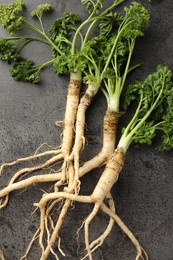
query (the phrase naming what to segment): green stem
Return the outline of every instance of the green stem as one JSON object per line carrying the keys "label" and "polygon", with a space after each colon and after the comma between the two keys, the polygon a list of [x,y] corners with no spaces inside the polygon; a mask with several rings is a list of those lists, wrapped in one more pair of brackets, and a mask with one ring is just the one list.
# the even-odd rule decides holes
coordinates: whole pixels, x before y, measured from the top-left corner
{"label": "green stem", "polygon": [[56,59],[51,59],[53,60],[50,60],[42,64],[36,66],[39,66],[39,70],[37,71],[39,71],[46,66],[51,65],[49,64],[53,64],[51,63]]}
{"label": "green stem", "polygon": [[103,77],[103,76],[110,63],[112,57],[115,50],[116,45],[118,41],[120,34],[119,32],[118,34],[113,45],[112,49],[108,58],[106,61],[106,63],[102,72],[101,77],[102,79]]}
{"label": "green stem", "polygon": [[[102,87],[101,89],[106,98],[107,102],[108,105],[109,103],[109,95],[107,91],[106,92],[105,88]],[[104,84],[106,87],[106,89],[108,89],[108,85],[106,81],[104,79]]]}
{"label": "green stem", "polygon": [[43,36],[43,32],[39,29],[33,24],[30,22],[26,20],[25,21],[27,27],[28,27],[37,33]]}
{"label": "green stem", "polygon": [[41,38],[30,36],[15,36],[17,37],[12,37],[6,38],[7,41],[16,40],[27,40],[31,39],[33,41],[38,41],[48,44],[47,40]]}
{"label": "green stem", "polygon": [[88,23],[91,21],[89,19],[90,17],[82,23],[78,28],[76,31],[76,32],[73,38],[71,50],[71,54],[74,55],[75,54],[76,46],[77,38],[80,33],[81,29]]}
{"label": "green stem", "polygon": [[132,71],[141,66],[141,63],[137,63],[139,64],[136,64],[129,68],[127,74],[128,74]]}
{"label": "green stem", "polygon": [[127,0],[119,0],[115,1],[116,5],[117,6],[126,1]]}
{"label": "green stem", "polygon": [[[75,53],[77,38],[79,34],[81,31],[81,30],[85,25],[91,21],[91,19],[95,12],[95,7],[93,11],[88,18],[80,25],[76,31],[75,35],[74,35],[72,43],[71,54],[74,55]],[[82,46],[84,46],[83,44],[82,42]]]}
{"label": "green stem", "polygon": [[133,52],[135,44],[135,40],[133,38],[131,44],[129,42],[129,53],[125,69],[122,80],[121,84],[120,93],[122,92],[127,76],[129,69],[130,64]]}
{"label": "green stem", "polygon": [[120,36],[121,36],[121,34],[123,31],[132,21],[131,21],[122,26],[122,24],[124,24],[124,20],[121,25],[119,27],[118,33],[116,38],[112,47],[112,49],[108,58],[105,65],[103,70],[102,73],[101,77],[103,77],[104,73],[107,69],[109,65],[111,60],[116,47],[118,41]]}
{"label": "green stem", "polygon": [[[84,41],[86,44],[86,42],[91,31],[91,30],[95,24],[99,19],[103,18],[106,13],[107,13],[115,7],[119,5],[120,4],[126,0],[118,0],[120,1],[115,1],[111,6],[104,11],[98,16],[93,16],[95,12],[95,8],[92,13],[78,28],[75,34],[73,39],[72,44],[71,54],[74,55],[75,53],[76,44],[77,38],[79,34],[79,33],[84,26],[90,22],[92,22],[92,23],[88,29],[88,30],[85,37]],[[82,49],[84,45],[85,44],[82,44]]]}
{"label": "green stem", "polygon": [[33,40],[29,39],[23,42],[19,42],[19,46],[17,48],[18,52],[19,51],[26,45]]}
{"label": "green stem", "polygon": [[98,67],[95,61],[92,57],[87,56],[85,53],[84,55],[87,59],[88,60],[89,60],[94,67],[95,71],[99,70],[98,69]]}
{"label": "green stem", "polygon": [[32,67],[28,72],[39,72],[45,67],[52,63],[54,59],[50,60],[42,64],[39,64]]}
{"label": "green stem", "polygon": [[64,53],[58,48],[57,47],[50,39],[44,31],[42,31],[36,27],[36,26],[31,23],[27,21],[25,21],[29,28],[36,32],[44,37],[51,46],[61,55]]}
{"label": "green stem", "polygon": [[44,26],[43,25],[42,20],[40,16],[37,16],[40,23],[41,29],[44,34],[45,34]]}
{"label": "green stem", "polygon": [[139,111],[140,111],[143,99],[143,95],[141,95],[139,103],[134,115],[132,119],[126,128],[123,134],[123,136],[127,136],[128,134],[128,133],[132,127],[134,124],[135,126],[137,115],[138,117]]}
{"label": "green stem", "polygon": [[81,49],[83,48],[86,43],[90,33],[92,29],[97,21],[95,20],[94,20],[89,27],[85,35],[85,37],[83,41]]}
{"label": "green stem", "polygon": [[127,0],[118,0],[120,1],[115,1],[112,5],[102,12],[99,16],[103,16],[113,9],[113,8],[118,6],[119,5],[123,2]]}
{"label": "green stem", "polygon": [[50,45],[61,55],[63,55],[63,52],[55,45],[45,33],[43,33],[43,35]]}

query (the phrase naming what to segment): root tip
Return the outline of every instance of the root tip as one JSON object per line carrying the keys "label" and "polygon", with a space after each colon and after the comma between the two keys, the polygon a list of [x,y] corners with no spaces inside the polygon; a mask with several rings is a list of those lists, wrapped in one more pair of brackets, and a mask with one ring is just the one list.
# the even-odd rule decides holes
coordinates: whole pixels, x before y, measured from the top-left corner
{"label": "root tip", "polygon": [[40,207],[39,203],[34,203],[33,205],[36,207]]}

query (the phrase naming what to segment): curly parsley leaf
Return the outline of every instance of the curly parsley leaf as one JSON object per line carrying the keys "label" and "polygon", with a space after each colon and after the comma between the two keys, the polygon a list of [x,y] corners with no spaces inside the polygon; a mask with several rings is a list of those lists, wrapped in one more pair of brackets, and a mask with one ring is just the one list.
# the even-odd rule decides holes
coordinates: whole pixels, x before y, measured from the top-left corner
{"label": "curly parsley leaf", "polygon": [[126,37],[135,38],[139,36],[143,36],[143,29],[147,28],[149,24],[150,15],[147,9],[140,4],[141,3],[133,2],[129,7],[125,7],[124,9],[125,13],[125,17],[123,22],[124,24],[124,29],[122,33],[123,36]]}
{"label": "curly parsley leaf", "polygon": [[10,42],[6,39],[1,38],[0,41],[0,59],[5,62],[10,63],[14,61],[15,62],[16,62],[22,59],[20,54],[18,52],[16,48],[16,42]]}
{"label": "curly parsley leaf", "polygon": [[[58,18],[53,24],[50,30],[49,31],[51,41],[62,51],[65,53],[67,53],[70,46],[70,42],[69,40],[73,31],[74,33],[77,29],[78,25],[81,20],[80,15],[75,14],[67,12],[65,12],[63,17],[62,18]],[[52,48],[52,53],[55,58],[58,54],[55,48]]]}
{"label": "curly parsley leaf", "polygon": [[72,30],[76,30],[79,22],[81,21],[80,15],[75,14],[67,12],[65,12],[63,17],[62,18],[58,18],[53,24],[50,30],[49,31],[51,40],[54,42],[56,42],[56,38],[59,36],[62,36],[67,38],[69,37]]}
{"label": "curly parsley leaf", "polygon": [[19,29],[21,25],[25,20],[25,19],[21,14],[23,10],[25,5],[23,0],[15,0],[15,1],[9,4],[0,4],[0,24],[6,29],[8,33],[13,34]]}
{"label": "curly parsley leaf", "polygon": [[14,64],[13,65],[10,69],[10,72],[13,78],[18,81],[21,81],[35,83],[39,83],[40,81],[40,79],[37,66],[35,66],[33,61],[31,61],[23,59],[19,62]]}
{"label": "curly parsley leaf", "polygon": [[100,35],[107,36],[113,31],[117,31],[117,29],[121,23],[123,19],[123,17],[118,13],[114,13],[110,12],[108,13],[101,19],[100,20],[99,26],[100,30]]}
{"label": "curly parsley leaf", "polygon": [[43,14],[43,13],[52,11],[53,9],[52,5],[47,3],[43,4],[41,4],[37,6],[37,9],[32,11],[31,14],[32,17],[36,17],[41,19]]}
{"label": "curly parsley leaf", "polygon": [[85,5],[86,9],[87,10],[89,14],[96,13],[96,14],[99,13],[101,8],[102,8],[103,4],[103,0],[97,0],[96,3],[92,0],[83,0],[80,2]]}

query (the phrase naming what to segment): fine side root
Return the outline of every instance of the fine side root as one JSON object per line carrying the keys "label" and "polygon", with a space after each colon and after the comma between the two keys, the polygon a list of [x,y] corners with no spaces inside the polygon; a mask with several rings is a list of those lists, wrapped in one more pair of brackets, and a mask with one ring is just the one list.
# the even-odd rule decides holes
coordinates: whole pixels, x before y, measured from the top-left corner
{"label": "fine side root", "polygon": [[61,149],[57,149],[59,150],[52,150],[43,152],[38,154],[36,153],[33,155],[27,157],[19,158],[11,162],[5,163],[3,163],[0,167],[0,175],[1,175],[5,167],[7,167],[15,165],[18,163],[23,162],[29,161],[35,159],[39,159],[37,158],[43,157],[49,155],[57,155],[61,153]]}
{"label": "fine side root", "polygon": [[27,257],[31,249],[34,242],[38,237],[39,235],[39,231],[41,230],[37,229],[33,237],[32,238],[32,239],[29,244],[24,255],[20,258],[20,260],[27,259]]}
{"label": "fine side root", "polygon": [[16,179],[25,174],[31,173],[35,171],[42,170],[40,169],[45,169],[51,166],[57,162],[58,161],[62,159],[63,159],[63,155],[61,154],[57,154],[59,155],[56,155],[49,159],[45,162],[42,164],[37,165],[32,167],[24,168],[16,172],[14,175],[11,179],[9,183],[10,184],[14,183]]}
{"label": "fine side root", "polygon": [[[13,191],[16,190],[28,187],[28,186],[36,183],[47,182],[51,182],[56,181],[55,186],[55,192],[58,192],[58,187],[64,184],[66,181],[69,182],[69,178],[71,178],[68,170],[68,175],[64,176],[63,171],[53,174],[45,174],[34,176],[27,178],[26,179],[21,181],[15,182],[19,177],[33,172],[38,170],[45,169],[55,164],[55,163],[63,158],[62,154],[55,150],[56,151],[48,151],[41,154],[35,155],[36,156],[41,156],[46,153],[58,153],[50,159],[45,162],[45,163],[28,168],[24,168],[16,172],[12,178],[11,179],[7,187],[6,187],[0,191],[0,198],[6,196],[1,203],[0,208],[4,208],[7,205],[9,198],[8,194]],[[72,192],[72,191],[76,186],[77,188],[76,193],[78,193],[80,188],[80,184],[79,179],[80,178],[84,175],[91,169],[90,164],[90,162],[93,166],[93,159],[91,159],[91,160],[87,162],[82,166],[79,169],[79,173],[78,170],[75,174],[75,179],[73,176],[73,185],[71,185],[71,189],[68,188],[68,192]],[[101,157],[102,158],[100,162],[99,157],[99,156],[94,157],[94,168],[99,166],[104,160],[105,162],[105,154],[100,153]],[[67,160],[66,162],[64,161],[63,165],[65,165],[64,167],[66,168],[64,172],[66,173],[68,169],[67,164]],[[22,158],[10,163],[13,164],[21,160],[23,160],[26,158]],[[2,171],[4,167],[10,164],[9,162],[9,164],[5,164],[1,165],[1,171]],[[74,168],[78,169],[78,160],[76,160],[76,167]]]}
{"label": "fine side root", "polygon": [[[107,237],[110,233],[114,225],[114,220],[111,216],[108,224],[106,228],[102,234],[89,245],[91,252],[92,253],[101,246]],[[115,206],[114,201],[110,192],[108,192],[110,193],[106,196],[108,201],[110,210],[113,212],[115,212]],[[88,257],[88,254],[86,254],[81,260],[87,259],[85,258]]]}
{"label": "fine side root", "polygon": [[[67,192],[53,192],[44,194],[42,198],[38,203],[33,204],[40,209],[40,225],[32,240],[27,249],[25,256],[27,255],[35,239],[39,236],[39,243],[41,250],[42,254],[40,260],[46,260],[50,252],[58,259],[57,255],[53,249],[56,239],[60,244],[60,240],[59,233],[61,228],[63,224],[64,219],[70,206],[72,201],[84,203],[94,203],[94,208],[85,220],[82,225],[84,225],[85,238],[85,242],[87,254],[83,259],[85,259],[87,255],[90,260],[92,260],[92,254],[103,242],[110,233],[115,222],[120,228],[129,238],[135,247],[137,252],[136,256],[136,260],[148,260],[148,257],[145,251],[141,246],[138,241],[130,230],[118,216],[115,212],[115,205],[112,197],[109,191],[106,197],[108,201],[109,206],[107,206],[100,200],[93,202],[93,196],[84,196],[76,194],[71,194]],[[90,244],[89,241],[89,226],[94,217],[97,215],[99,208],[106,214],[110,217],[110,219],[106,229],[99,237]],[[60,214],[56,222],[55,219],[52,215],[53,211],[55,216],[55,207],[58,203],[64,201]],[[61,248],[59,243],[58,250],[63,255],[65,255]]]}
{"label": "fine side root", "polygon": [[138,241],[135,237],[134,235],[124,223],[119,217],[118,215],[113,212],[103,203],[102,204],[100,207],[102,211],[108,215],[113,218],[116,223],[120,228],[129,238],[134,245],[136,249],[137,253],[136,258],[136,260],[148,260],[148,256],[144,249],[141,246]]}
{"label": "fine side root", "polygon": [[[50,237],[50,233],[48,225],[48,220],[46,217],[45,222],[45,227],[47,235],[47,236],[46,240],[49,245]],[[57,255],[54,251],[52,247],[50,247],[50,251],[55,257],[55,259],[59,259]],[[52,223],[53,221],[51,217],[49,217],[49,219],[52,227]],[[54,227],[53,228],[54,230]]]}
{"label": "fine side root", "polygon": [[[15,184],[13,187],[14,182],[20,177],[32,172],[47,168],[53,165],[58,161],[64,158],[62,154],[57,154],[42,164],[37,165],[33,167],[25,168],[22,169],[16,172],[10,180],[8,185],[7,186],[7,187],[0,191],[0,198],[4,197],[2,196],[6,196],[6,197],[4,202],[1,202],[1,204],[0,208],[2,208],[6,206],[8,202],[8,193],[15,189],[20,189],[28,186],[29,185],[33,184],[34,182],[31,182],[31,179],[24,180],[20,182],[16,183],[16,187]],[[44,180],[42,177],[37,179],[36,175],[35,177],[35,183],[38,182],[40,182],[41,178]],[[51,180],[51,174],[49,174],[50,178],[50,182]],[[58,176],[56,180],[60,180]],[[25,183],[25,181],[28,181],[28,184]],[[47,180],[49,183],[49,178]]]}
{"label": "fine side root", "polygon": [[[45,227],[47,235],[47,239],[46,240],[48,245],[50,245],[50,244],[51,230],[55,230],[55,225],[50,213],[50,208],[55,205],[52,205],[52,204],[56,204],[54,203],[52,203],[51,206],[51,207],[50,206],[46,212],[46,216],[47,216],[45,219]],[[57,236],[56,238],[58,241],[58,249],[61,254],[61,255],[65,256],[65,254],[61,248],[61,240],[60,236]],[[50,252],[54,255],[56,259],[59,259],[57,255],[54,251],[52,247],[50,246]],[[50,224],[51,229],[49,227]],[[58,201],[55,202],[57,203]]]}
{"label": "fine side root", "polygon": [[[58,248],[60,252],[64,257],[65,255],[60,246],[60,242],[59,231],[60,230],[69,207],[70,207],[71,203],[71,200],[67,199],[66,198],[64,205],[63,204],[62,209],[57,222],[56,225],[53,226],[53,231],[51,237],[49,232],[49,238],[47,246],[45,250],[44,255],[45,259],[54,244],[57,238],[58,238]],[[70,165],[70,170],[71,174],[69,174],[70,177],[68,185],[70,186],[73,179],[74,174],[72,164]],[[46,211],[46,218],[49,217],[50,217],[50,211],[52,210],[54,202],[58,200],[54,200]],[[44,220],[47,221],[47,219]]]}
{"label": "fine side root", "polygon": [[[104,232],[95,240],[90,244],[90,248],[92,253],[103,244],[103,243],[106,238],[110,233],[114,225],[114,220],[111,216],[108,224]],[[114,201],[110,192],[107,196],[107,198],[109,205],[110,210],[115,213],[115,206]]]}
{"label": "fine side root", "polygon": [[48,201],[53,200],[60,198],[65,199],[70,199],[68,200],[84,203],[92,203],[93,201],[91,196],[90,196],[71,194],[64,192],[54,192],[52,193],[51,193],[43,195],[43,196],[39,203],[34,203],[34,206],[41,208],[40,209],[44,207],[45,207],[48,202]]}
{"label": "fine side root", "polygon": [[50,151],[55,150],[59,153],[63,152],[61,150],[62,145],[57,146],[53,146],[45,142],[41,144],[36,150],[34,154],[38,154],[38,151],[44,146],[46,146],[52,150]]}
{"label": "fine side root", "polygon": [[[0,191],[0,198],[6,196],[1,203],[0,208],[4,208],[7,204],[9,199],[9,193],[15,190],[26,188],[30,185],[33,185],[37,183],[46,182],[52,182],[56,181],[55,186],[54,184],[55,190],[55,192],[58,192],[58,187],[64,184],[64,183],[67,177],[68,181],[67,179],[68,183],[70,178],[71,178],[69,174],[65,178],[64,176],[62,172],[63,171],[53,174],[43,174],[30,177],[29,177],[24,180],[23,180],[16,182],[15,183],[16,179],[25,174],[31,173],[35,171],[40,170],[47,167],[52,165],[52,164],[56,163],[56,160],[59,160],[61,157],[62,159],[61,154],[57,154],[59,155],[55,156],[43,164],[28,168],[24,168],[16,172],[10,181],[8,185],[8,186],[1,190]],[[88,163],[86,163],[86,167],[81,166],[78,174],[76,174],[74,185],[71,186],[71,190],[70,191],[68,187],[68,192],[71,192],[78,182],[78,175],[79,173],[79,178],[86,174],[88,169],[90,169],[90,165],[88,168]],[[98,167],[100,164],[98,157],[97,160],[94,160],[96,164],[95,165],[94,167]],[[78,189],[76,193],[78,193],[80,189]],[[2,167],[6,166],[5,165],[5,164],[1,166]],[[89,162],[92,161],[91,159]],[[103,158],[105,158],[104,155]]]}
{"label": "fine side root", "polygon": [[100,207],[100,203],[95,203],[94,207],[92,211],[89,215],[85,221],[84,229],[85,231],[85,243],[88,256],[90,260],[92,260],[92,258],[93,260],[92,255],[89,242],[89,225],[92,220],[96,215]]}
{"label": "fine side root", "polygon": [[[36,203],[34,204],[35,206],[40,208],[40,226],[39,243],[42,253],[41,260],[45,260],[51,249],[57,237],[57,235],[62,224],[64,219],[63,217],[66,215],[66,211],[67,211],[70,205],[71,201],[75,201],[87,203],[91,203],[92,201],[90,197],[91,196],[81,196],[64,192],[52,192],[54,193],[45,194],[42,198],[39,203]],[[61,212],[61,213],[55,226],[51,237],[46,249],[44,248],[43,241],[45,230],[45,226],[46,210],[45,211],[46,206],[49,201],[54,200],[61,199],[66,199],[66,201]]]}
{"label": "fine side root", "polygon": [[[42,255],[41,260],[42,260],[46,259],[48,255],[52,248],[52,247],[59,236],[59,232],[63,223],[65,216],[69,207],[71,203],[71,201],[70,200],[66,200],[64,205],[62,209],[57,222],[47,244],[47,246],[43,254]],[[59,251],[62,253],[63,252],[61,248],[59,248]],[[64,256],[64,253],[63,254]]]}
{"label": "fine side root", "polygon": [[[42,221],[41,221],[43,224],[43,219],[45,216],[45,227],[47,235],[47,245],[43,253],[43,250],[41,259],[46,259],[50,251],[56,258],[57,256],[55,252],[54,252],[52,247],[57,239],[58,237],[58,247],[59,251],[63,256],[65,255],[61,248],[60,247],[60,241],[59,232],[63,223],[64,219],[71,204],[71,200],[67,199],[65,201],[64,205],[63,205],[59,216],[57,221],[55,225],[54,226],[53,221],[50,216],[51,215],[50,213],[54,207],[55,204],[62,200],[60,196],[60,198],[55,200],[56,201],[51,202],[50,206],[46,209],[46,206],[48,203],[41,209],[42,215],[41,217]],[[70,188],[73,182],[74,176],[74,171],[72,163],[70,163],[69,168],[69,177],[68,186],[66,190],[68,190],[69,193],[70,189]],[[48,227],[48,219],[50,222],[50,224],[52,228],[52,233],[50,233],[50,231]],[[41,234],[44,234],[44,226],[42,225],[40,225]],[[42,237],[40,241],[40,242],[42,246]],[[46,210],[46,213],[43,212]],[[43,246],[40,247],[43,249]],[[68,189],[69,186],[69,190]]]}

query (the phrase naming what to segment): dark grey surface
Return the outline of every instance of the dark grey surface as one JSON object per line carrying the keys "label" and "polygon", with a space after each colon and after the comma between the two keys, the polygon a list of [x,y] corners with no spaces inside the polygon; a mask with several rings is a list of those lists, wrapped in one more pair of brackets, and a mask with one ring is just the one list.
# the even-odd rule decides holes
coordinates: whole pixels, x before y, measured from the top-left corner
{"label": "dark grey surface", "polygon": [[[130,148],[127,155],[125,167],[116,186],[111,190],[116,202],[117,213],[134,233],[147,252],[150,260],[173,260],[173,169],[173,152],[163,153],[157,153],[153,147],[144,146],[137,148]],[[22,156],[32,154],[38,146],[44,142],[54,145],[60,144],[60,138],[61,130],[56,127],[54,122],[63,118],[65,107],[68,77],[57,77],[50,67],[42,73],[42,83],[37,86],[16,82],[10,77],[7,64],[0,62],[0,162],[9,161]],[[173,70],[173,5],[172,0],[162,1],[153,0],[151,5],[147,0],[139,1],[150,9],[151,17],[151,25],[145,33],[145,37],[138,40],[134,57],[134,62],[140,62],[144,65],[130,76],[129,83],[134,79],[143,80],[148,74],[155,70],[157,64],[162,63],[168,66]],[[25,191],[13,193],[6,209],[0,211],[0,247],[3,251],[7,260],[20,259],[32,236],[38,224],[39,212],[36,212],[32,217],[31,213],[34,209],[33,203],[39,201],[42,193],[41,189],[45,190],[50,186],[45,184],[30,187]],[[135,259],[135,249],[126,236],[115,226],[103,245],[94,255],[94,260],[130,260]],[[100,93],[89,110],[87,116],[87,130],[86,135],[89,143],[82,155],[86,160],[99,151],[102,144],[101,131],[102,118],[106,107],[104,97]],[[79,259],[77,252],[76,231],[91,209],[90,205],[76,204],[74,210],[69,212],[61,232],[62,246],[67,256],[65,259]],[[64,0],[59,1],[51,0],[56,9],[46,22],[48,28],[56,16],[60,16],[65,11],[71,11],[86,15],[79,0],[68,1]],[[37,58],[38,63],[43,60],[47,60],[50,56],[47,47],[40,48],[37,44],[33,44],[25,51],[29,58]],[[90,194],[101,170],[84,177],[81,193]],[[99,214],[91,226],[91,237],[99,233],[101,229],[109,221],[105,215]],[[0,186],[3,187],[13,173],[15,169],[9,169],[5,170],[0,180]],[[43,1],[36,1],[26,0],[27,12]],[[32,252],[28,259],[39,259],[39,250],[35,245]],[[80,234],[81,252],[84,248],[83,232]],[[121,118],[120,125],[121,127],[125,119]],[[55,259],[51,255],[48,259]],[[9,3],[5,0],[0,3]],[[126,1],[127,5],[132,1]],[[1,29],[1,35],[5,35]],[[92,117],[89,115],[92,110]]]}

